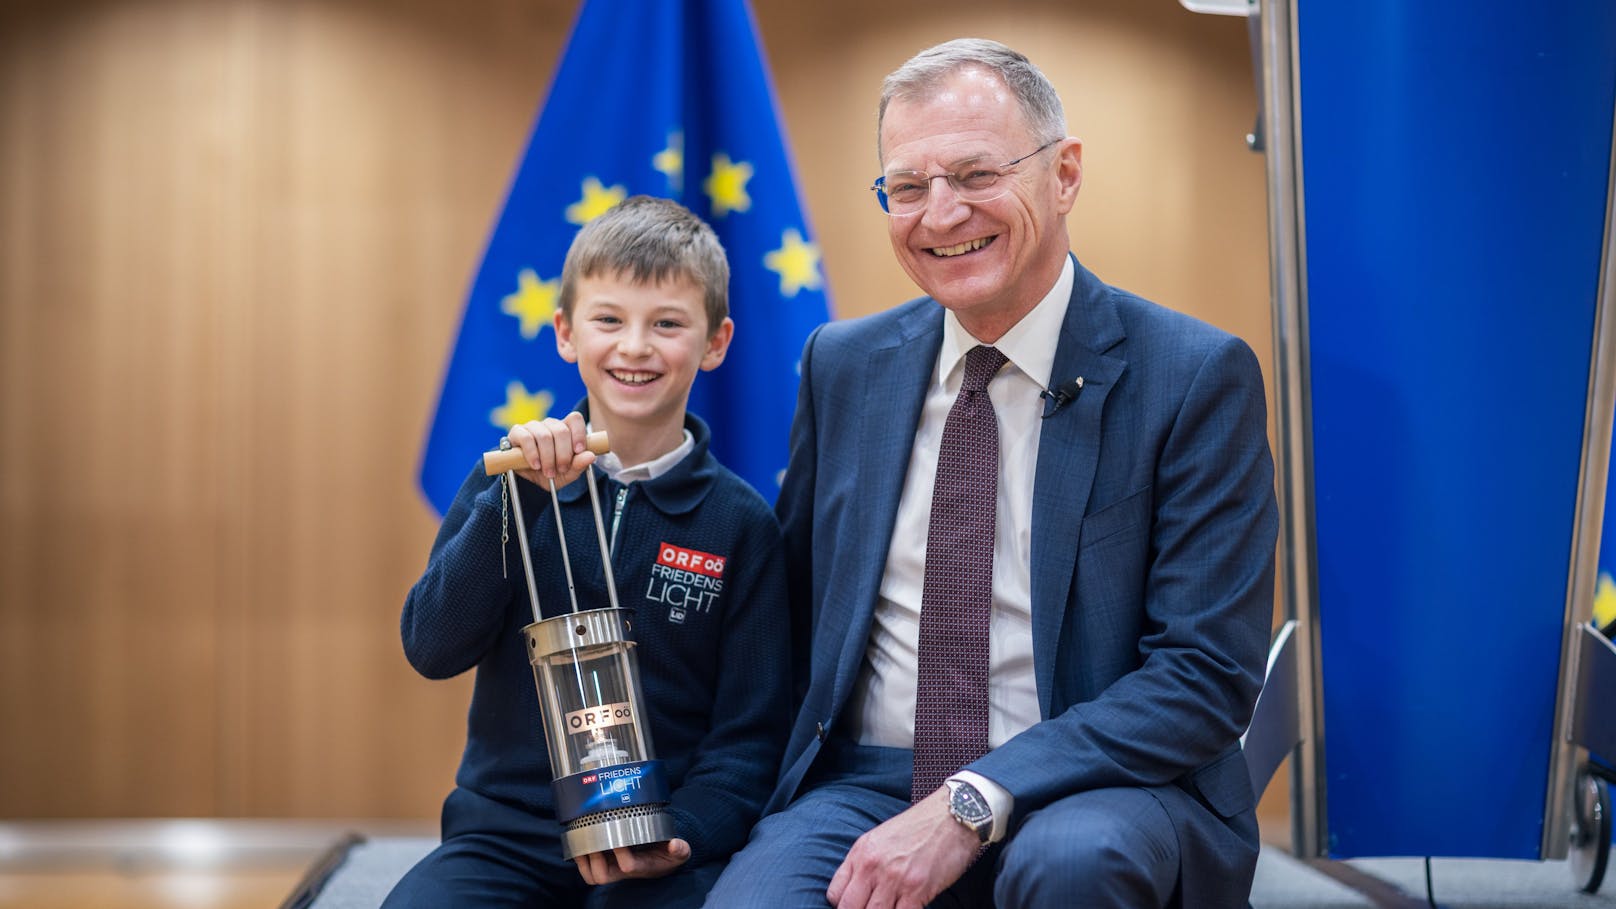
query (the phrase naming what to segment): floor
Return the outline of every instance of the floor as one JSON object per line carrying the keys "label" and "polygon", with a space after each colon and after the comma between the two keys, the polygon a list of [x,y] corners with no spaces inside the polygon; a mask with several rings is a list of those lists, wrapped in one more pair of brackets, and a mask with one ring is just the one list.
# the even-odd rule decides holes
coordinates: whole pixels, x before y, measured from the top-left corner
{"label": "floor", "polygon": [[301,879],[303,868],[284,868],[206,871],[80,869],[76,870],[0,872],[0,906],[9,909],[217,909],[268,909],[280,906]]}
{"label": "floor", "polygon": [[354,832],[367,837],[434,836],[435,824],[426,822],[336,820],[325,821],[223,820],[43,821],[0,823],[0,909],[273,909],[282,905],[329,850]]}
{"label": "floor", "polygon": [[[271,909],[287,905],[288,899],[341,854],[348,858],[316,905],[373,907],[388,882],[432,846],[435,831],[429,822],[331,821],[170,820],[166,821],[0,822],[0,909]],[[1316,863],[1298,861],[1283,850],[1265,847],[1252,897],[1253,909],[1419,909],[1426,906],[1423,862],[1415,858]],[[1565,863],[1446,860],[1432,862],[1436,904],[1445,909],[1527,909],[1531,907],[1616,908],[1616,880],[1598,897],[1577,893]]]}

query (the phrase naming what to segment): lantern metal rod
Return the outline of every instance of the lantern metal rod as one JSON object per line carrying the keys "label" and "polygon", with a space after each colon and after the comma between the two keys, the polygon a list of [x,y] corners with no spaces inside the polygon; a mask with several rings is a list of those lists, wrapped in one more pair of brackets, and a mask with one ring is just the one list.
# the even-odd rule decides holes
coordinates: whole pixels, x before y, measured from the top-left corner
{"label": "lantern metal rod", "polygon": [[562,516],[556,486],[553,478],[549,478],[549,487],[556,523],[566,582],[573,613],[577,613],[579,609]]}
{"label": "lantern metal rod", "polygon": [[526,525],[521,504],[515,469],[504,472],[503,479],[507,486],[507,492],[514,512],[520,550],[530,604],[535,623],[543,620],[540,604],[537,596],[535,578],[526,530]]}
{"label": "lantern metal rod", "polygon": [[601,554],[610,607],[614,609],[620,608],[612,566],[612,558],[605,530],[598,492],[593,470],[586,467],[585,473],[593,514],[598,544]]}

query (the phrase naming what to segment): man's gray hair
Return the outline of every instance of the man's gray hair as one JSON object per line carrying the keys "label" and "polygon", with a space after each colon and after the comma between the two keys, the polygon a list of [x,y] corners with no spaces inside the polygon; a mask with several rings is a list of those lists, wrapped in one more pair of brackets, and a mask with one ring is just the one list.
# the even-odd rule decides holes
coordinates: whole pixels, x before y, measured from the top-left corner
{"label": "man's gray hair", "polygon": [[878,114],[878,154],[880,150],[880,129],[888,105],[895,100],[915,100],[927,97],[948,77],[961,69],[980,68],[996,74],[1016,96],[1035,141],[1045,142],[1064,137],[1067,129],[1063,106],[1056,90],[1046,77],[1026,56],[996,41],[963,37],[921,51],[884,79]]}
{"label": "man's gray hair", "polygon": [[588,222],[574,238],[565,257],[558,306],[570,321],[580,280],[598,276],[622,276],[635,283],[647,285],[682,279],[702,291],[709,338],[728,315],[729,268],[725,251],[710,226],[679,203],[666,199],[636,194]]}

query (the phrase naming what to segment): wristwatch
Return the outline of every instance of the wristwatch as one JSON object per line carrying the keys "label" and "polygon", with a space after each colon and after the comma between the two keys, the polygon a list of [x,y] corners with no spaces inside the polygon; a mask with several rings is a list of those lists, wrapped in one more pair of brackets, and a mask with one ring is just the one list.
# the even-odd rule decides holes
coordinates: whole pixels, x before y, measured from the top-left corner
{"label": "wristwatch", "polygon": [[987,844],[993,827],[993,815],[991,807],[981,793],[970,783],[962,780],[948,779],[945,784],[949,787],[949,810],[954,819],[974,832],[981,843]]}

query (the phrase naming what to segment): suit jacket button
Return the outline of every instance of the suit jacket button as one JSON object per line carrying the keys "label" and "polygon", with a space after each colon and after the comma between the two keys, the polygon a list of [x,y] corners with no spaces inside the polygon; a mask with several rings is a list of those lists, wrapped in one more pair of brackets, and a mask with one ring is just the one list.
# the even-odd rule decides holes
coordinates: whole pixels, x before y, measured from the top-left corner
{"label": "suit jacket button", "polygon": [[823,722],[816,722],[816,735],[818,740],[822,743],[824,742],[826,737],[825,728]]}

